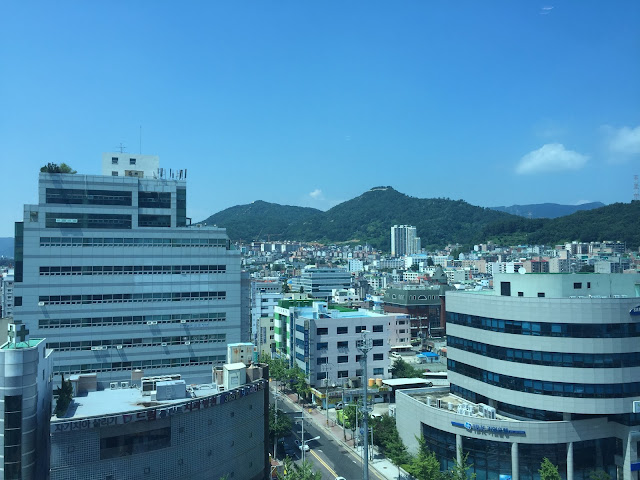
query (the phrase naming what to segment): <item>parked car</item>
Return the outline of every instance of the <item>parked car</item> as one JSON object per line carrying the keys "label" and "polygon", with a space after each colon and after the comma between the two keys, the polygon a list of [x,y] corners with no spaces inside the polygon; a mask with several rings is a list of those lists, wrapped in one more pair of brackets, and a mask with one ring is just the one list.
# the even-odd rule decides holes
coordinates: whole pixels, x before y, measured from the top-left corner
{"label": "parked car", "polygon": [[303,446],[300,441],[296,439],[295,442],[296,446],[302,451],[304,446],[304,451],[307,452],[311,449],[310,448],[309,445],[305,443]]}
{"label": "parked car", "polygon": [[344,406],[343,402],[338,402],[335,406],[335,410],[341,410],[345,407]]}

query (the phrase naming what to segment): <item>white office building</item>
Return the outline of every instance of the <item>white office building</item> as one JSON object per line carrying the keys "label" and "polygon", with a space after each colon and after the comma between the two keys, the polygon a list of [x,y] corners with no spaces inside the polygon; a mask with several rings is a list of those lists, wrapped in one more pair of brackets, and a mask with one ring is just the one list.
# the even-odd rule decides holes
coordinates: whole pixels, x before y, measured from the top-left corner
{"label": "white office building", "polygon": [[467,462],[478,480],[489,480],[506,474],[514,480],[539,480],[538,470],[544,456],[557,466],[563,480],[588,479],[592,472],[602,471],[614,479],[637,480],[639,469],[640,413],[634,413],[634,402],[640,399],[640,274],[499,274],[494,276],[494,291],[446,292],[449,388],[407,390],[397,393],[397,426],[403,441],[413,453],[418,447],[416,436],[423,437],[444,468],[450,468],[454,457],[468,454]]}
{"label": "white office building", "polygon": [[1,313],[0,317],[13,317],[14,297],[14,269],[7,269],[3,271],[0,277],[0,301]]}
{"label": "white office building", "polygon": [[[332,384],[339,384],[351,377],[365,377],[389,378],[389,323],[396,320],[391,316],[377,313],[364,309],[349,311],[328,308],[325,302],[315,302],[310,306],[275,307],[282,321],[289,324],[288,332],[291,332],[292,360],[307,374],[309,383],[313,387],[324,387],[326,381]],[[361,363],[361,353],[357,348],[356,344],[364,330],[371,332],[367,335],[372,341],[372,347],[368,359],[368,371],[364,372]]]}
{"label": "white office building", "polygon": [[302,287],[304,292],[314,298],[328,300],[332,295],[332,289],[346,289],[351,287],[351,275],[347,269],[343,268],[326,268],[306,267],[301,273],[300,277],[292,282],[292,290],[297,292],[297,288]]}
{"label": "white office building", "polygon": [[[162,170],[147,171],[134,175],[84,175],[39,173],[39,204],[24,206],[24,221],[16,224],[15,306],[14,317],[27,325],[32,335],[46,339],[48,348],[55,349],[54,373],[77,374],[96,372],[101,383],[129,379],[131,369],[142,369],[150,374],[169,374],[179,370],[190,383],[209,376],[212,366],[224,363],[226,344],[241,341],[240,254],[231,248],[225,229],[189,224],[186,214],[186,182],[164,174]],[[122,163],[134,168],[132,154],[106,154],[114,168]]]}
{"label": "white office building", "polygon": [[256,345],[260,353],[271,353],[271,345],[275,345],[273,337],[273,324],[274,308],[283,297],[282,289],[282,285],[279,279],[273,278],[271,279],[251,280],[251,327],[252,337],[251,341]]}
{"label": "white office building", "polygon": [[401,225],[395,225],[391,227],[391,256],[397,256],[410,255],[420,253],[421,249],[420,239],[417,235],[417,230],[415,226]]}

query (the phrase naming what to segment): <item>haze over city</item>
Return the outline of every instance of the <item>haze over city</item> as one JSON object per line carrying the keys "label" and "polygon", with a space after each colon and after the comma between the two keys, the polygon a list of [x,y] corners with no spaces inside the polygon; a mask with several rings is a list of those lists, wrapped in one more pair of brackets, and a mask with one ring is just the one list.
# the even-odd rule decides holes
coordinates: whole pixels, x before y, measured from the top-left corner
{"label": "haze over city", "polygon": [[188,170],[188,216],[198,221],[224,208],[257,200],[327,209],[378,185],[389,185],[413,197],[447,197],[485,206],[551,202],[571,204],[589,201],[628,202],[632,198],[633,175],[639,173],[640,121],[639,4],[630,0],[605,4],[598,2],[506,2],[304,3],[292,2],[229,4],[221,3],[117,2],[84,4],[35,2],[4,4],[0,18],[0,51],[5,69],[0,77],[0,136],[3,146],[5,206],[0,214],[0,236],[13,236],[13,222],[22,218],[22,204],[37,203],[37,172],[46,162],[67,163],[80,173],[99,174],[101,154],[125,146],[125,152],[159,154],[161,167]]}

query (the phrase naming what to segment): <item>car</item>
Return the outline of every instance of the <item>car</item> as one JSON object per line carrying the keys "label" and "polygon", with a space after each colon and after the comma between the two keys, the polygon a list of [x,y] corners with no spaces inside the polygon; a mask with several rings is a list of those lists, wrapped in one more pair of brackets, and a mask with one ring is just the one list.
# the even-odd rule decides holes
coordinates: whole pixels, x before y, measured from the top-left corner
{"label": "car", "polygon": [[334,478],[336,479],[334,480],[346,480],[345,477],[339,476]]}
{"label": "car", "polygon": [[335,406],[335,410],[341,410],[345,407],[344,406],[343,402],[338,402]]}
{"label": "car", "polygon": [[296,439],[295,442],[296,446],[302,451],[304,446],[304,451],[307,452],[311,449],[310,448],[309,445],[305,443],[303,446],[300,441]]}

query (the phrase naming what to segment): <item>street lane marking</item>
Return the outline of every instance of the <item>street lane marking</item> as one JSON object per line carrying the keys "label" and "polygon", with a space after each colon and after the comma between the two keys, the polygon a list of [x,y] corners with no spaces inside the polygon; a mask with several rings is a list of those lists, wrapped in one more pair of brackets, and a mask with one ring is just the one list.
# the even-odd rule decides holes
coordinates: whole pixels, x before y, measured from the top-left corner
{"label": "street lane marking", "polygon": [[312,450],[308,453],[310,453],[325,467],[332,476],[336,477],[338,476],[336,472],[323,460]]}

